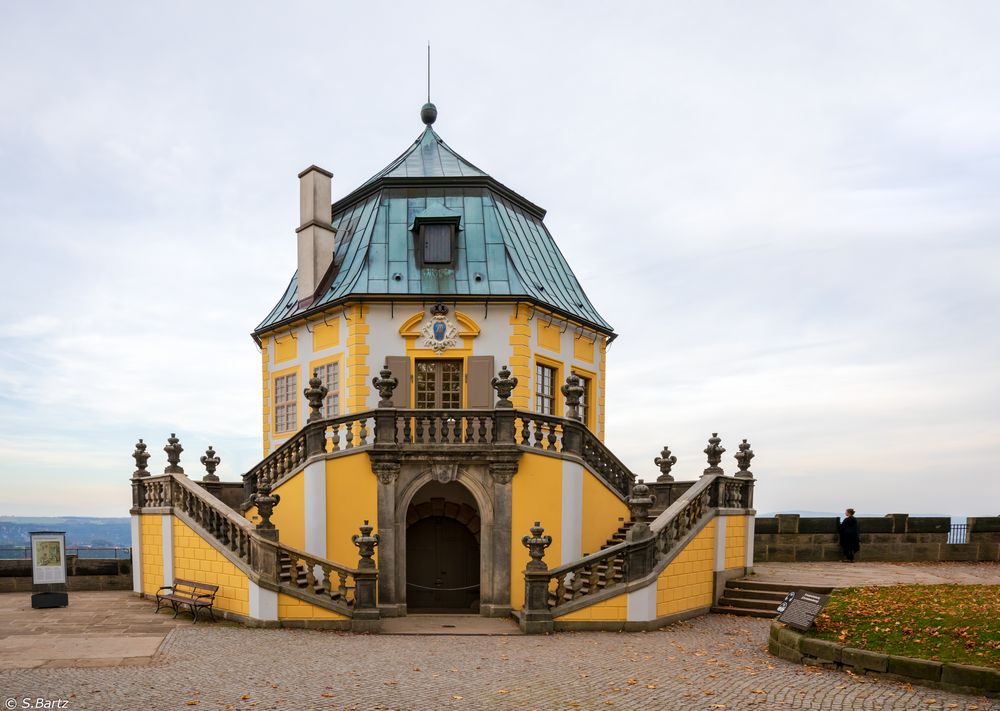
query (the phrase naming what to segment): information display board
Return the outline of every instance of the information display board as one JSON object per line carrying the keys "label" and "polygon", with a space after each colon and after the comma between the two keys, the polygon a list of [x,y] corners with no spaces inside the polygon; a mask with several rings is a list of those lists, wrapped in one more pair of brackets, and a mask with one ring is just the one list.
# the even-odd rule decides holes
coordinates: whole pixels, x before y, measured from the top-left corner
{"label": "information display board", "polygon": [[790,592],[777,608],[779,615],[777,619],[793,628],[803,631],[808,630],[814,623],[816,618],[828,601],[830,596],[800,589],[793,593]]}
{"label": "information display board", "polygon": [[32,606],[38,608],[64,606],[68,605],[67,586],[67,573],[64,532],[42,531],[30,533],[32,562],[33,585]]}

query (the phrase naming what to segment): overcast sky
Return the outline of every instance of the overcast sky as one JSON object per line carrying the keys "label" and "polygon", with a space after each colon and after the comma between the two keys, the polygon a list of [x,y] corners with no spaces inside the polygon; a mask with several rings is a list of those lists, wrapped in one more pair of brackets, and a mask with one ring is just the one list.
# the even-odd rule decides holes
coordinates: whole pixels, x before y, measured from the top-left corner
{"label": "overcast sky", "polygon": [[344,195],[401,153],[420,133],[419,109],[425,98],[425,44],[434,44],[433,93],[441,136],[467,159],[549,211],[546,222],[594,304],[621,336],[608,351],[608,444],[636,473],[655,478],[653,458],[666,443],[678,457],[678,478],[693,478],[704,468],[704,443],[713,430],[722,435],[728,472],[740,437],[754,444],[757,509],[1000,515],[1000,3],[891,2],[613,3],[576,1],[559,3],[262,3],[6,2],[0,5],[0,335],[0,514],[127,515],[133,442],[144,436],[160,471],[166,435],[179,433],[189,474],[209,442],[220,452],[222,477],[234,480],[260,458],[260,355],[249,334],[277,301],[295,268],[298,172],[313,162],[334,172],[334,198]]}

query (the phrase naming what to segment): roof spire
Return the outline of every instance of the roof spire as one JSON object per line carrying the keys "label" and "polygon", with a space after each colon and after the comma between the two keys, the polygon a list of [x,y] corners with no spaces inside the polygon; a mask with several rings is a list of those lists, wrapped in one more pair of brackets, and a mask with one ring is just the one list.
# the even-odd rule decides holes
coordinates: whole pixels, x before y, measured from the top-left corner
{"label": "roof spire", "polygon": [[429,127],[434,123],[437,117],[437,110],[435,105],[430,101],[431,72],[431,48],[430,43],[428,40],[427,53],[427,103],[421,109],[420,115],[423,123]]}

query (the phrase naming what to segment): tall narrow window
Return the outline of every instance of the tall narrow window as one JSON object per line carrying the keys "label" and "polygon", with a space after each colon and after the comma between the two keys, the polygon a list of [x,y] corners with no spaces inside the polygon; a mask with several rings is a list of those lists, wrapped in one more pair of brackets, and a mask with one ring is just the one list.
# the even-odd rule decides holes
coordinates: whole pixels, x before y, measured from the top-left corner
{"label": "tall narrow window", "polygon": [[538,413],[552,415],[555,410],[555,393],[556,371],[554,368],[540,364],[536,364],[536,385],[535,389],[536,397],[535,409]]}
{"label": "tall narrow window", "polygon": [[333,362],[318,367],[317,369],[319,376],[323,383],[328,389],[328,393],[325,399],[324,406],[324,418],[330,418],[339,415],[339,397],[340,391],[339,362]]}
{"label": "tall narrow window", "polygon": [[275,431],[280,433],[296,431],[297,427],[297,378],[295,373],[274,378],[274,413]]}
{"label": "tall narrow window", "polygon": [[583,390],[578,407],[581,420],[584,425],[590,427],[590,405],[591,379],[580,376],[578,376]]}

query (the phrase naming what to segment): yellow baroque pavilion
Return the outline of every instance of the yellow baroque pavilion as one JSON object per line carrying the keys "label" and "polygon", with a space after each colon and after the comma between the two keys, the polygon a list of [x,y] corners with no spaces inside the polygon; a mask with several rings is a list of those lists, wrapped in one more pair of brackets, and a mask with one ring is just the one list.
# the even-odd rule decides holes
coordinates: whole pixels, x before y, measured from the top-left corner
{"label": "yellow baroque pavilion", "polygon": [[708,467],[696,482],[675,482],[669,471],[676,459],[664,448],[656,482],[643,483],[604,445],[606,355],[615,332],[595,309],[544,224],[545,211],[451,150],[433,128],[437,110],[430,102],[420,112],[426,128],[403,154],[339,201],[332,202],[331,173],[314,165],[300,173],[300,225],[296,228],[298,268],[274,308],[252,333],[261,350],[263,459],[237,482],[218,481],[214,450],[200,458],[207,472],[196,482],[180,466],[180,441],[172,434],[165,448],[169,464],[162,475],[149,475],[147,445],[140,439],[132,482],[135,592],[148,596],[180,579],[216,586],[215,612],[251,624],[378,630],[381,618],[416,612],[447,612],[516,617],[526,633],[563,629],[648,629],[710,610],[728,579],[745,575],[752,565],[753,517],[749,443],[739,445],[736,476],[726,476],[720,464],[724,448],[714,434],[707,447]]}

